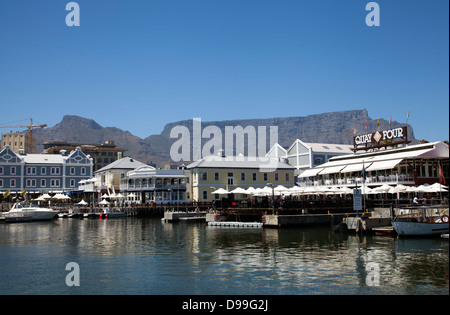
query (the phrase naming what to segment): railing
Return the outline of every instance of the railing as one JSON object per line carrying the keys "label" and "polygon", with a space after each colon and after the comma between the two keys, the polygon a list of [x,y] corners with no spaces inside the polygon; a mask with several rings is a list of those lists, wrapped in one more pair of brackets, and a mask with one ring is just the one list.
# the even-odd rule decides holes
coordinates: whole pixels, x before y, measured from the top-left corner
{"label": "railing", "polygon": [[169,188],[173,190],[185,190],[187,185],[183,184],[133,184],[121,184],[120,186],[120,190],[128,190],[132,189],[143,190],[147,189],[151,190],[158,189],[169,189]]}
{"label": "railing", "polygon": [[[357,183],[358,185],[363,183],[363,177],[349,178],[333,179],[324,179],[301,181],[296,184],[302,187],[315,186],[353,186]],[[372,176],[368,176],[365,180],[366,185],[380,184],[396,184],[400,183],[407,184],[414,184],[414,177],[410,175],[406,175],[402,174],[403,175]]]}

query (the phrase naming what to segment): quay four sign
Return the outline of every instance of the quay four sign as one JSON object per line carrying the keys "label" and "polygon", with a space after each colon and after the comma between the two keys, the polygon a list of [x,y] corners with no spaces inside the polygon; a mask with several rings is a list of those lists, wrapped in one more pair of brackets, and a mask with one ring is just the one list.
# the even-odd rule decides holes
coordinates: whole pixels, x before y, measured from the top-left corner
{"label": "quay four sign", "polygon": [[390,129],[381,131],[377,131],[373,133],[369,133],[355,136],[353,137],[354,147],[354,151],[363,149],[367,150],[367,149],[383,147],[403,143],[409,143],[407,139],[407,127],[405,126],[403,127]]}

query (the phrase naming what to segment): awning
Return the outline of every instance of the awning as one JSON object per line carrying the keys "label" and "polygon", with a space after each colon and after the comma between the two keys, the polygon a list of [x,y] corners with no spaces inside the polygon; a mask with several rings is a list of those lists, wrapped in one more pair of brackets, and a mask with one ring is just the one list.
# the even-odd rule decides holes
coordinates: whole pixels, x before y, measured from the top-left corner
{"label": "awning", "polygon": [[326,167],[318,174],[321,175],[330,174],[334,173],[338,173],[346,166],[344,165],[340,165],[338,166]]}
{"label": "awning", "polygon": [[390,160],[373,162],[371,166],[366,168],[366,171],[373,171],[378,170],[391,169],[397,166],[403,159],[393,159],[395,160]]}
{"label": "awning", "polygon": [[[341,169],[341,173],[359,172],[361,172],[363,167],[363,163],[355,163],[357,164],[353,164],[347,165],[342,171]],[[364,163],[364,167],[367,171],[369,166],[373,163]]]}
{"label": "awning", "polygon": [[316,176],[319,172],[323,170],[325,168],[312,168],[314,169],[310,169],[306,170],[299,175],[299,177],[309,177]]}

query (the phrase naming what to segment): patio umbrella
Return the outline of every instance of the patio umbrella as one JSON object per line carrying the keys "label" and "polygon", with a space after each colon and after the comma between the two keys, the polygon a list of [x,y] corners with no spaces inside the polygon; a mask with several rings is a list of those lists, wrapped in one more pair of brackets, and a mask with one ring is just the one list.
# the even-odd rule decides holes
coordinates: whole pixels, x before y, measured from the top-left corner
{"label": "patio umbrella", "polygon": [[396,186],[391,188],[388,192],[392,194],[399,193],[407,192],[407,186],[400,184],[399,184]]}
{"label": "patio umbrella", "polygon": [[104,205],[109,205],[110,204],[107,200],[103,199],[99,204]]}
{"label": "patio umbrella", "polygon": [[87,205],[88,203],[86,201],[82,200],[76,204],[81,205]]}
{"label": "patio umbrella", "polygon": [[237,194],[247,194],[247,191],[244,189],[239,187],[235,189],[230,192],[230,193]]}
{"label": "patio umbrella", "polygon": [[378,187],[377,187],[373,189],[373,193],[385,193],[389,191],[389,190],[393,187],[386,184],[383,185]]}
{"label": "patio umbrella", "polygon": [[225,194],[229,194],[230,192],[222,188],[220,188],[212,192],[212,194],[221,194],[219,195]]}
{"label": "patio umbrella", "polygon": [[253,187],[250,187],[246,189],[246,194],[254,194],[258,191]]}

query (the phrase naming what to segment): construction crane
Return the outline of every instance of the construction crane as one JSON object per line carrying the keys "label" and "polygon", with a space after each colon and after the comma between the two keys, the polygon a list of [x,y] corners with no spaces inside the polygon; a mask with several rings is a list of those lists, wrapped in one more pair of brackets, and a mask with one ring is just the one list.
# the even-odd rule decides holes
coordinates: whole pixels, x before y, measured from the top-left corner
{"label": "construction crane", "polygon": [[47,127],[47,124],[35,125],[33,123],[32,118],[30,118],[30,124],[28,125],[0,125],[0,128],[28,128],[28,133],[29,131],[30,136],[32,136],[33,128],[41,128]]}

